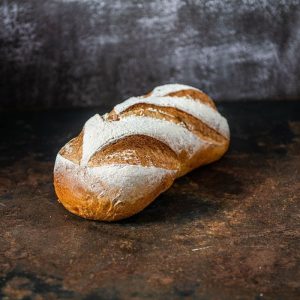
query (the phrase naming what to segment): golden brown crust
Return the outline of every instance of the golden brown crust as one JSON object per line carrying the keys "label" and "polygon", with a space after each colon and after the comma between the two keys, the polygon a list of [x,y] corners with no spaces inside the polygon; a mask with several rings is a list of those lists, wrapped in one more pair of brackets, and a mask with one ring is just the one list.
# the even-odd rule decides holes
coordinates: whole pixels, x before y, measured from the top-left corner
{"label": "golden brown crust", "polygon": [[71,161],[75,163],[79,164],[80,160],[82,156],[83,135],[83,134],[83,131],[81,131],[79,135],[68,142],[58,153],[64,157],[66,157]]}
{"label": "golden brown crust", "polygon": [[201,166],[208,164],[217,160],[221,158],[224,153],[228,150],[229,144],[229,140],[226,140],[226,142],[221,144],[210,144],[205,148],[203,148],[196,153],[190,160],[186,160],[184,164],[182,164],[181,169],[178,175],[178,177],[180,177]]}
{"label": "golden brown crust", "polygon": [[[157,119],[163,119],[183,126],[196,135],[204,142],[204,146],[190,158],[188,153],[184,150],[177,154],[166,144],[154,138],[143,135],[133,135],[124,137],[106,146],[94,154],[89,161],[88,166],[82,167],[84,174],[86,168],[96,167],[106,165],[138,165],[142,167],[153,167],[175,171],[169,173],[167,172],[155,186],[146,186],[143,196],[136,199],[127,199],[130,201],[115,201],[118,197],[118,192],[113,190],[108,194],[103,192],[101,196],[89,190],[84,181],[76,178],[73,174],[61,168],[56,169],[54,176],[54,182],[55,190],[62,204],[71,212],[84,218],[97,220],[114,221],[129,217],[139,212],[152,202],[158,195],[170,187],[174,180],[196,168],[219,159],[227,151],[229,144],[229,139],[210,127],[202,121],[183,111],[172,107],[165,107],[147,103],[138,103],[130,107],[118,115],[114,110],[107,115],[107,120],[113,122],[131,115],[151,117]],[[59,154],[74,163],[81,169],[80,162],[82,155],[83,131],[60,150]],[[172,97],[187,97],[203,103],[216,110],[213,100],[202,92],[192,89],[187,89],[165,95]],[[152,92],[142,97],[148,98]]]}
{"label": "golden brown crust", "polygon": [[178,170],[180,166],[176,153],[168,146],[164,143],[152,137],[143,135],[132,135],[120,139],[113,143],[108,145],[95,153],[89,161],[89,167],[98,166],[106,164],[125,164],[146,166],[152,166],[172,170]]}
{"label": "golden brown crust", "polygon": [[226,143],[227,138],[226,138],[216,131],[200,120],[191,115],[176,108],[170,107],[164,107],[146,103],[139,103],[129,107],[118,115],[113,111],[108,114],[108,120],[117,120],[121,117],[125,117],[131,115],[142,116],[146,116],[158,119],[162,119],[170,121],[174,123],[183,125],[184,126],[202,139],[206,140],[210,140],[217,143]]}
{"label": "golden brown crust", "polygon": [[198,90],[190,89],[186,89],[188,90],[183,90],[167,94],[169,95],[167,96],[176,97],[186,97],[194,100],[199,101],[209,106],[215,110],[216,110],[216,107],[213,101],[209,96],[202,92]]}
{"label": "golden brown crust", "polygon": [[[170,93],[165,95],[165,96],[176,97],[184,97],[192,99],[196,101],[198,101],[209,106],[215,110],[216,110],[216,107],[212,99],[206,94],[199,90],[189,89],[185,89],[187,90],[182,90],[175,92]],[[150,97],[152,94],[152,92],[150,92],[142,96],[144,98]]]}
{"label": "golden brown crust", "polygon": [[141,211],[147,206],[160,194],[171,186],[174,180],[174,177],[170,175],[165,176],[160,183],[153,189],[148,192],[145,190],[144,196],[137,199],[133,202],[129,201],[120,203],[111,201],[114,195],[109,195],[106,197],[97,196],[88,190],[86,188],[80,181],[77,181],[72,178],[68,178],[65,173],[56,172],[54,178],[54,183],[55,191],[60,201],[68,211],[87,219],[109,221],[115,221],[127,218]]}

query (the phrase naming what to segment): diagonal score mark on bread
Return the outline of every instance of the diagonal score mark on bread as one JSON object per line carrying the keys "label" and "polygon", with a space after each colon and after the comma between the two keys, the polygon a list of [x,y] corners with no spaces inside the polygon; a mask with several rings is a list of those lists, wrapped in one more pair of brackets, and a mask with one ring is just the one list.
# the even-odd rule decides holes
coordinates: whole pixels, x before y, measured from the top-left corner
{"label": "diagonal score mark on bread", "polygon": [[203,103],[208,105],[214,109],[216,109],[215,105],[212,99],[206,94],[202,91],[196,88],[189,86],[181,84],[167,84],[165,85],[156,87],[149,93],[141,97],[157,96],[160,97],[170,96],[173,97],[181,97],[190,98],[194,100],[199,101]]}
{"label": "diagonal score mark on bread", "polygon": [[166,120],[153,118],[145,116],[136,116],[134,115],[119,119],[118,121],[108,121],[102,118],[97,114],[86,122],[84,128],[82,157],[80,163],[83,166],[87,165],[92,156],[98,151],[114,142],[132,135],[147,135],[167,144],[179,157],[186,152],[189,158],[201,147],[205,146],[205,141],[200,139],[186,128],[172,122]]}
{"label": "diagonal score mark on bread", "polygon": [[154,138],[143,135],[131,135],[133,136],[128,136],[108,145],[95,153],[89,161],[89,166],[98,166],[108,164],[120,164],[140,165],[145,167],[150,166],[172,170],[178,170],[180,166],[176,153],[164,143]]}
{"label": "diagonal score mark on bread", "polygon": [[[207,95],[201,91],[200,90],[192,89],[187,89],[185,90],[181,90],[169,93],[161,96],[166,96],[182,98],[189,98],[200,102],[209,106],[213,109],[216,110],[216,107],[212,99]],[[151,95],[156,95],[156,94],[151,92],[144,96],[143,97],[145,98],[153,96]]]}
{"label": "diagonal score mark on bread", "polygon": [[82,157],[82,153],[83,137],[83,131],[81,131],[79,135],[70,141],[63,147],[61,149],[59,152],[60,155],[66,158],[75,163],[80,164],[80,161]]}
{"label": "diagonal score mark on bread", "polygon": [[108,120],[117,120],[120,118],[133,115],[138,116],[145,116],[169,121],[184,127],[200,137],[198,138],[204,139],[208,141],[219,142],[223,142],[227,139],[224,136],[214,129],[213,129],[203,122],[195,117],[187,113],[176,108],[170,107],[164,107],[146,103],[139,103],[131,106],[119,114],[116,114],[113,110],[108,116]]}
{"label": "diagonal score mark on bread", "polygon": [[54,173],[54,183],[56,192],[61,203],[70,211],[85,218],[111,221],[126,218],[140,211],[171,185],[175,179],[200,166],[218,160],[226,151],[229,144],[229,129],[226,119],[220,115],[210,97],[198,89],[189,86],[177,84],[170,84],[155,88],[152,92],[144,96],[131,98],[116,106],[112,112],[103,116],[96,115],[87,121],[81,133],[62,148],[57,157]]}
{"label": "diagonal score mark on bread", "polygon": [[[113,111],[108,115],[108,119],[112,120],[116,120],[121,117],[128,115],[145,115],[146,113],[151,114],[155,118],[161,119],[160,113],[170,117],[169,120],[182,119],[188,121],[184,123],[194,123],[198,120],[198,127],[207,127],[206,132],[210,131],[215,131],[215,134],[222,135],[227,139],[229,136],[227,121],[219,114],[215,107],[211,102],[212,101],[208,96],[204,97],[202,92],[191,89],[187,90],[179,91],[161,96],[162,92],[158,93],[152,92],[146,96],[138,97],[132,97],[115,107]],[[192,98],[192,95],[196,95],[196,98]],[[175,122],[179,124],[181,122]]]}

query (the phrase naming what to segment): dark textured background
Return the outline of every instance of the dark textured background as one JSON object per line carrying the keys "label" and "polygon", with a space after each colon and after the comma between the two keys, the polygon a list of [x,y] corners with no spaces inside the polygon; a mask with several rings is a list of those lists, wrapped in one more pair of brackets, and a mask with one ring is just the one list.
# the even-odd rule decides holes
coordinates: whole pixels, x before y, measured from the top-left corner
{"label": "dark textured background", "polygon": [[25,1],[9,0],[0,0],[0,108],[43,108],[63,106],[87,106],[105,104],[111,105],[131,95],[137,95],[149,90],[158,84],[170,82],[180,82],[198,86],[218,100],[265,99],[296,99],[300,97],[300,0],[247,0],[237,1],[213,0],[207,1],[185,0],[112,1],[106,0],[29,0]]}
{"label": "dark textured background", "polygon": [[69,213],[57,202],[52,183],[53,162],[58,149],[80,130],[84,121],[96,112],[105,113],[105,108],[70,109],[58,111],[0,113],[0,169],[0,300],[221,300],[300,300],[300,128],[300,101],[254,101],[220,103],[218,107],[227,118],[231,128],[231,146],[228,153],[220,161],[196,170],[177,180],[172,187],[161,195],[143,211],[131,218],[118,222],[108,223],[85,220]]}

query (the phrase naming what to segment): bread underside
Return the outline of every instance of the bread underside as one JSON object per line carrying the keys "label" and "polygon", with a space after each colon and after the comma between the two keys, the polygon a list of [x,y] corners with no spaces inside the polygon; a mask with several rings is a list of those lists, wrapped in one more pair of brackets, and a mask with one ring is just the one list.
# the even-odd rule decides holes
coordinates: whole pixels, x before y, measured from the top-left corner
{"label": "bread underside", "polygon": [[87,121],[79,135],[67,143],[59,152],[57,156],[54,171],[54,182],[55,190],[60,202],[71,212],[85,218],[97,220],[114,221],[129,217],[144,209],[149,204],[160,194],[171,186],[175,179],[200,166],[217,160],[227,151],[229,143],[229,129],[226,119],[221,116],[217,110],[213,101],[203,92],[190,86],[175,84],[170,84],[156,88],[151,92],[143,96],[131,98],[118,105],[109,113],[103,116],[95,115]]}

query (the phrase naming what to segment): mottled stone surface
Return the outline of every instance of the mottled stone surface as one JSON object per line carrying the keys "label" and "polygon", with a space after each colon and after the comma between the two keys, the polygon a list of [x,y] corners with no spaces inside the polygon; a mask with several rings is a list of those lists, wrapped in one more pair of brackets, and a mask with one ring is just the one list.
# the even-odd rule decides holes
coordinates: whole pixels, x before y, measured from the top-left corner
{"label": "mottled stone surface", "polygon": [[[196,170],[180,179],[140,214],[121,222],[105,223],[85,220],[70,214],[56,200],[52,183],[52,173],[55,155],[59,148],[79,131],[84,121],[97,110],[82,110],[30,113],[0,113],[0,299],[216,299],[300,299],[300,224],[299,220],[300,198],[300,102],[286,102],[225,103],[219,108],[228,119],[232,132],[232,142],[229,152],[218,162]],[[104,108],[97,111],[105,112]]]}
{"label": "mottled stone surface", "polygon": [[282,99],[300,98],[300,0],[244,0],[240,1],[218,0],[201,1],[191,0],[150,0],[144,1],[120,0],[116,1],[102,0],[30,0],[26,1],[12,0],[0,0],[0,108],[57,107],[102,105],[104,103],[115,103],[129,96],[143,93],[162,83],[179,82],[194,85],[202,89],[218,100],[263,99]]}

